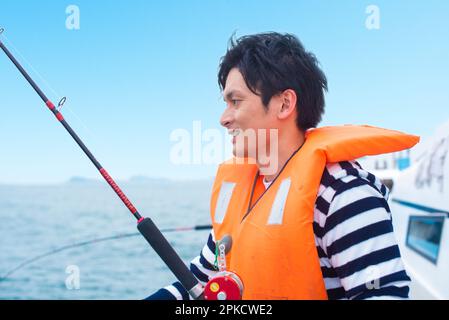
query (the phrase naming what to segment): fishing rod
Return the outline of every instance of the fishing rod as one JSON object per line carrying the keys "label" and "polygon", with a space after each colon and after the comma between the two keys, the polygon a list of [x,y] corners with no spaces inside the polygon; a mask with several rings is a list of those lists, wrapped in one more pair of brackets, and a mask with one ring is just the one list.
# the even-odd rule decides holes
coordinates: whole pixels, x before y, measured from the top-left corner
{"label": "fishing rod", "polygon": [[[71,136],[97,169],[105,180],[129,210],[133,216],[137,221],[137,228],[142,235],[161,258],[183,286],[194,299],[203,299],[203,288],[195,276],[184,263],[177,253],[151,219],[147,217],[142,217],[136,208],[101,164],[97,160],[79,137],[66,121],[60,111],[66,99],[62,98],[57,107],[47,97],[12,54],[0,39],[0,47],[15,66],[43,101],[47,107]],[[0,35],[4,32],[4,28],[0,28]]]}
{"label": "fishing rod", "polygon": [[[31,258],[24,261],[18,265],[8,271],[2,276],[0,278],[0,282],[6,281],[11,275],[24,267],[44,258],[73,248],[82,247],[103,242],[107,241],[127,238],[134,237],[140,235],[140,233],[125,233],[111,236],[92,239],[63,246],[49,251],[35,256]],[[159,230],[163,233],[193,231],[210,230],[212,227],[212,225],[198,225],[193,227],[188,227],[168,228]]]}

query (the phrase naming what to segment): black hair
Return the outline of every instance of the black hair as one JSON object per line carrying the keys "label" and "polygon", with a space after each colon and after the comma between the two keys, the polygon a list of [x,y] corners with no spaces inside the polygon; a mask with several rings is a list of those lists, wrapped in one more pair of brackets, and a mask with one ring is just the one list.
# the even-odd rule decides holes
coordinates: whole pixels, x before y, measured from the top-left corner
{"label": "black hair", "polygon": [[297,96],[297,107],[298,115],[296,122],[299,129],[305,131],[310,128],[316,127],[321,120],[325,107],[324,91],[327,91],[327,80],[325,75],[318,65],[319,64],[314,54],[306,51],[297,37],[291,34],[282,34],[273,32],[244,36],[234,40],[234,36],[230,37],[228,49],[219,66],[218,79],[220,89],[224,90],[227,78],[231,69],[236,68],[241,72],[246,84],[251,91],[261,97],[263,105],[266,109],[272,97],[288,89],[294,90]]}

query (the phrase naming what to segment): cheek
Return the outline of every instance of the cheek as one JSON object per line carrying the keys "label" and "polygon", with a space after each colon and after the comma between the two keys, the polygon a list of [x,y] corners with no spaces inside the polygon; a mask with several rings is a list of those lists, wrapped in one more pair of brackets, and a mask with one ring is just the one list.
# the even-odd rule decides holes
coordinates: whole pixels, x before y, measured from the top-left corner
{"label": "cheek", "polygon": [[252,124],[251,121],[251,113],[249,112],[243,108],[242,108],[235,111],[234,118],[239,127],[243,128],[247,128],[248,127]]}
{"label": "cheek", "polygon": [[235,117],[236,121],[243,127],[250,128],[264,128],[266,123],[268,119],[265,114],[260,113],[258,109],[252,108],[242,108],[238,110],[236,110]]}

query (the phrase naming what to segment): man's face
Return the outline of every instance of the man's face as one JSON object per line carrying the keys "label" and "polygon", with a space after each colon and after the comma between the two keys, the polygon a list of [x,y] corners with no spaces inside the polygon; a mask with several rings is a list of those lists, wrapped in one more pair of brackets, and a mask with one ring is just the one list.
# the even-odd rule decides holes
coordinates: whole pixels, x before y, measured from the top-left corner
{"label": "man's face", "polygon": [[[226,103],[226,108],[221,116],[220,123],[227,128],[229,133],[232,135],[233,151],[234,156],[243,157],[257,157],[259,150],[263,144],[266,150],[260,151],[270,150],[270,129],[275,129],[278,125],[275,108],[270,108],[273,98],[270,102],[267,110],[265,109],[260,96],[253,93],[247,86],[241,73],[237,68],[233,68],[229,73],[223,93],[223,96]],[[266,129],[265,131],[259,129]]]}

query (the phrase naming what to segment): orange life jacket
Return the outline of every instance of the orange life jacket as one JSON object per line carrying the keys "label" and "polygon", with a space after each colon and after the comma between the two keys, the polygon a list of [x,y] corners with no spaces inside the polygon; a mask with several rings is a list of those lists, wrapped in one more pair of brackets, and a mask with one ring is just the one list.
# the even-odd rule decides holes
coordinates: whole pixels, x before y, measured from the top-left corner
{"label": "orange life jacket", "polygon": [[[313,212],[322,174],[327,163],[352,160],[368,155],[374,155],[404,150],[412,147],[419,141],[419,137],[395,131],[368,126],[347,126],[327,127],[309,130],[306,134],[305,144],[290,159],[266,191],[256,164],[235,164],[235,158],[220,165],[216,177],[211,198],[211,214],[215,238],[218,240],[229,234],[232,238],[232,248],[226,257],[227,269],[239,275],[244,283],[243,299],[328,299],[320,266],[313,229]],[[251,192],[253,201],[250,205]]]}

